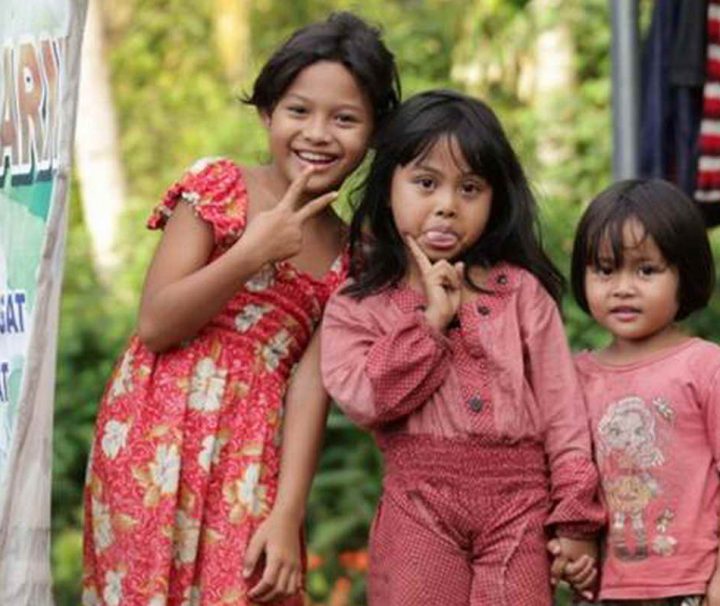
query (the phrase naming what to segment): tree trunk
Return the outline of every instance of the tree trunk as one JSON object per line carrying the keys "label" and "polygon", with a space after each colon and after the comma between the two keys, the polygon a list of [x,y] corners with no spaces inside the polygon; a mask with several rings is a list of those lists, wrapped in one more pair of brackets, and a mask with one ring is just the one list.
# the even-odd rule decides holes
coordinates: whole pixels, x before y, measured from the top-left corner
{"label": "tree trunk", "polygon": [[108,71],[105,59],[103,26],[99,0],[89,0],[87,19],[82,51],[82,59],[75,146],[75,159],[80,189],[85,224],[90,236],[95,268],[102,282],[109,284],[114,270],[119,266],[119,260],[116,245],[120,217],[125,205],[126,191],[119,146],[119,139]]}
{"label": "tree trunk", "polygon": [[251,42],[250,27],[250,18],[251,0],[214,0],[213,9],[214,40],[226,77],[230,83],[238,85],[243,83],[247,77],[250,65]]}
{"label": "tree trunk", "polygon": [[[542,166],[550,168],[558,166],[566,160],[571,152],[567,142],[561,136],[566,129],[566,118],[563,109],[576,84],[576,79],[573,64],[574,48],[569,24],[557,16],[550,27],[541,27],[535,43],[535,63],[532,104],[539,122],[542,126],[537,143],[537,156]],[[544,15],[557,15],[561,9],[561,0],[533,0],[531,7],[540,22]]]}

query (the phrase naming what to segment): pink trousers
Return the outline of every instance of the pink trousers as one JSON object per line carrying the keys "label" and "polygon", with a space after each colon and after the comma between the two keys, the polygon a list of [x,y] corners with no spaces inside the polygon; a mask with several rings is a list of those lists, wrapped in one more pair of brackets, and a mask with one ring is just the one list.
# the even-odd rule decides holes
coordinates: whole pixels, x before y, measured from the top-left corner
{"label": "pink trousers", "polygon": [[382,498],[377,511],[370,537],[369,606],[552,606],[544,523],[549,511],[548,478],[544,454],[540,445],[483,443],[472,440],[450,440],[428,436],[401,435],[382,441],[386,467]]}

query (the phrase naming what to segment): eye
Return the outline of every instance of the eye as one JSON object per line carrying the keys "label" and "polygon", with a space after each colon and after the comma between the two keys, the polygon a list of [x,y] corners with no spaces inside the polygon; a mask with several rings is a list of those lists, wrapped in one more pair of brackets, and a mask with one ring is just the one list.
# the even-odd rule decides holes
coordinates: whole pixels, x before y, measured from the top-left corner
{"label": "eye", "polygon": [[413,183],[417,185],[420,190],[424,192],[430,192],[434,190],[436,185],[436,182],[434,178],[427,176],[420,176],[413,179]]}
{"label": "eye", "polygon": [[607,263],[599,263],[594,265],[590,266],[593,273],[600,277],[610,277],[614,273],[615,269],[611,264]]}
{"label": "eye", "polygon": [[351,113],[341,113],[336,116],[336,121],[342,126],[351,126],[359,123],[360,122],[359,118],[355,115]]}
{"label": "eye", "polygon": [[661,273],[663,268],[655,264],[646,263],[642,264],[638,267],[638,273],[643,277],[650,277],[659,273]]}
{"label": "eye", "polygon": [[308,110],[304,106],[296,104],[293,104],[286,106],[287,111],[292,115],[297,116],[302,116],[306,114]]}
{"label": "eye", "polygon": [[475,197],[481,194],[485,189],[485,185],[477,181],[467,181],[461,184],[461,192],[464,196],[469,197]]}

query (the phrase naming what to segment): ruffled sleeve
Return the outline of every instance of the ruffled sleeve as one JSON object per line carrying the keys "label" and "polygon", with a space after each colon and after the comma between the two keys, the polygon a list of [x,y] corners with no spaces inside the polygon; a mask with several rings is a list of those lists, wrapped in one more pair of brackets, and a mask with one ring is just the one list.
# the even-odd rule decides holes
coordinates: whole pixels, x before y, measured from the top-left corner
{"label": "ruffled sleeve", "polygon": [[204,159],[195,163],[181,178],[168,189],[160,203],[156,206],[148,220],[147,225],[150,229],[163,229],[181,199],[191,205],[196,215],[212,227],[215,243],[220,248],[229,248],[243,233],[246,224],[247,210],[247,191],[240,168],[228,159]]}

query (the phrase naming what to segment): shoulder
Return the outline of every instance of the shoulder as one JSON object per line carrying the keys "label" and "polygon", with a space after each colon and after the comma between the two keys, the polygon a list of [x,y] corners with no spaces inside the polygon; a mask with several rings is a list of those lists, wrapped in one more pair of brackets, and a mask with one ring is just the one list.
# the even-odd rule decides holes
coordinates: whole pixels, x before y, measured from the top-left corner
{"label": "shoulder", "polygon": [[196,196],[195,203],[210,203],[233,194],[237,195],[240,191],[244,194],[246,190],[244,177],[241,168],[234,162],[226,158],[201,158],[188,168],[179,182],[187,191]]}
{"label": "shoulder", "polygon": [[558,304],[535,275],[527,269],[514,265],[504,264],[508,279],[508,288],[515,294],[517,301],[517,310],[520,315],[529,319],[537,319],[547,317],[561,313]]}
{"label": "shoulder", "polygon": [[386,291],[369,295],[359,299],[344,292],[345,288],[353,283],[351,279],[346,279],[330,297],[325,310],[324,319],[324,324],[354,324],[363,323],[380,327],[385,325],[398,315],[399,311],[392,301],[390,294]]}
{"label": "shoulder", "polygon": [[199,218],[212,225],[216,242],[225,247],[239,237],[245,227],[247,211],[247,191],[241,168],[234,162],[226,158],[204,158],[195,162],[166,192],[161,202],[154,210],[148,222],[149,228],[163,228],[180,201],[187,203],[192,207]]}
{"label": "shoulder", "polygon": [[[717,379],[720,375],[720,346],[714,343],[698,338],[693,338],[688,346],[678,353],[679,357],[685,358],[687,364],[693,375],[701,377],[708,381]],[[670,360],[667,362],[671,365],[676,364],[678,360]]]}

